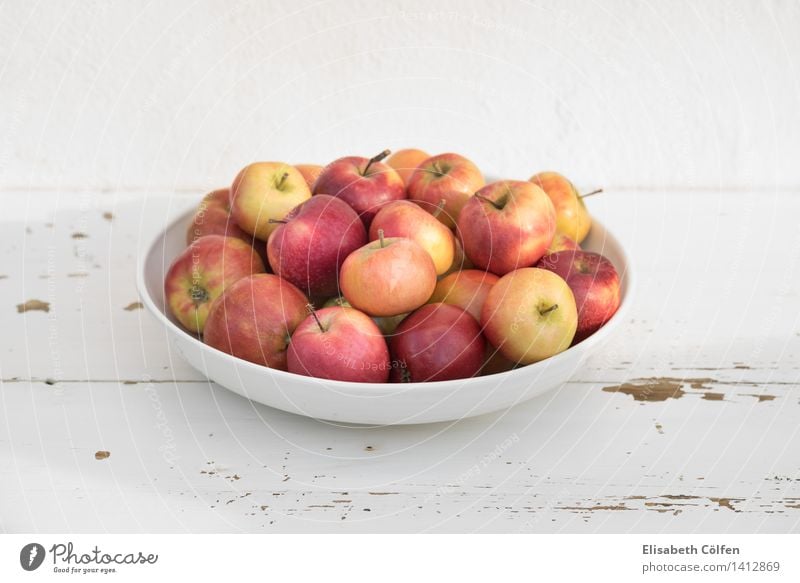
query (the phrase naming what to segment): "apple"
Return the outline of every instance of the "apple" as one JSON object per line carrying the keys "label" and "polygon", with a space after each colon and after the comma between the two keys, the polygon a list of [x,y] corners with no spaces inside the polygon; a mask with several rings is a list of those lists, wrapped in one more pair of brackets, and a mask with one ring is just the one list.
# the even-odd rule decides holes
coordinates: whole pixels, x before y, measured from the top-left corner
{"label": "apple", "polygon": [[407,190],[409,198],[422,204],[423,208],[433,214],[436,210],[441,200],[445,200],[444,210],[437,217],[442,223],[451,228],[455,226],[462,208],[475,191],[484,186],[485,181],[480,171],[474,163],[459,154],[451,153],[444,153],[426,159],[415,169],[408,181]]}
{"label": "apple", "polygon": [[454,260],[449,270],[440,276],[440,280],[453,273],[464,270],[475,269],[474,265],[465,254],[459,237],[454,237]]}
{"label": "apple", "polygon": [[291,209],[311,197],[311,193],[301,173],[294,167],[281,162],[255,162],[242,169],[236,177],[231,188],[232,206],[232,214],[237,224],[246,232],[265,242],[278,225],[269,221],[283,219]]}
{"label": "apple", "polygon": [[445,273],[453,264],[455,248],[453,232],[445,226],[432,215],[426,212],[415,203],[405,200],[392,202],[382,207],[380,211],[376,214],[370,226],[369,240],[378,240],[378,230],[383,230],[385,237],[405,237],[415,241],[432,257],[437,275]]}
{"label": "apple", "polygon": [[442,302],[460,307],[472,315],[476,320],[480,320],[482,308],[487,295],[494,284],[498,281],[499,277],[489,272],[478,270],[463,270],[451,274],[438,281],[434,292],[429,301],[431,303]]}
{"label": "apple", "polygon": [[487,347],[483,365],[480,372],[480,376],[485,376],[502,373],[514,369],[518,364],[508,359],[497,349],[487,342]]}
{"label": "apple", "polygon": [[339,306],[326,308],[312,313],[299,325],[292,335],[287,354],[288,370],[297,374],[331,380],[382,383],[387,382],[390,370],[389,352],[383,335],[369,316],[353,308]]}
{"label": "apple", "polygon": [[379,240],[371,242],[350,254],[343,263],[340,272],[340,287],[345,298],[354,307],[374,317],[396,316],[414,310],[428,301],[436,285],[436,274],[433,261],[428,253],[415,241],[405,238],[384,238],[383,232],[379,231]]}
{"label": "apple", "polygon": [[323,170],[323,166],[314,164],[296,164],[295,167],[305,179],[306,183],[310,190],[313,190],[313,187],[317,179]]}
{"label": "apple", "polygon": [[547,250],[547,254],[565,250],[581,250],[580,246],[572,239],[560,232],[556,231],[552,241]]}
{"label": "apple", "polygon": [[536,268],[521,268],[502,277],[491,289],[482,308],[481,322],[486,339],[510,360],[522,364],[530,364],[547,358],[565,350],[570,346],[577,328],[578,316],[575,301],[572,292],[564,279],[548,270]]}
{"label": "apple", "polygon": [[414,312],[403,321],[389,341],[392,358],[399,365],[392,369],[392,379],[396,382],[415,382],[440,381],[472,377],[479,372],[484,362],[485,340],[477,321],[463,309],[449,304],[437,303],[426,305]]}
{"label": "apple", "polygon": [[563,176],[555,172],[541,172],[531,177],[529,181],[540,187],[545,192],[552,202],[556,211],[556,217],[557,230],[576,242],[581,243],[588,233],[591,227],[591,218],[579,193],[572,183]]}
{"label": "apple", "polygon": [[339,270],[346,257],[353,251],[367,243],[366,229],[354,210],[340,199],[326,195],[317,195],[295,207],[280,223],[269,238],[267,248],[269,263],[274,273],[284,278],[312,297],[327,297],[338,293],[338,280]]}
{"label": "apple", "polygon": [[549,198],[540,188],[531,183],[511,180],[492,183],[482,188],[465,204],[459,217],[458,230],[465,253],[477,267],[502,276],[516,269],[533,265],[544,255],[553,238],[555,231],[555,211]]}
{"label": "apple", "polygon": [[225,289],[241,278],[264,271],[263,263],[258,255],[249,244],[237,238],[218,235],[208,235],[198,239],[189,245],[172,263],[165,277],[164,287],[166,304],[174,317],[189,331],[203,333],[205,324],[211,303],[222,294]]}
{"label": "apple", "polygon": [[303,293],[290,283],[273,274],[256,274],[239,280],[232,285],[212,304],[205,325],[204,342],[208,345],[239,358],[275,369],[287,370],[286,352],[290,337],[300,323],[306,318],[308,301]]}
{"label": "apple", "polygon": [[427,153],[418,149],[401,149],[392,154],[387,160],[386,163],[397,171],[404,183],[407,185],[411,175],[418,165],[431,156]]}
{"label": "apple", "polygon": [[371,158],[366,158],[353,156],[341,158],[329,164],[321,173],[314,186],[314,194],[326,194],[340,198],[349,204],[361,217],[367,228],[382,206],[392,201],[406,198],[404,183],[395,170],[381,161],[391,153],[388,149]]}
{"label": "apple", "polygon": [[234,237],[252,244],[252,237],[239,228],[231,216],[230,190],[227,188],[212,191],[203,197],[187,229],[186,244],[190,244],[201,237],[208,235],[220,235]]}
{"label": "apple", "polygon": [[573,344],[580,342],[602,327],[616,312],[620,304],[620,278],[612,262],[600,254],[576,250],[567,250],[547,255],[540,260],[538,267],[551,271],[562,277],[573,292],[578,311],[578,325]]}
{"label": "apple", "polygon": [[[392,334],[403,319],[408,316],[408,312],[394,316],[378,317],[372,317],[372,319],[382,334],[387,335]],[[325,308],[338,306],[341,307],[352,307],[343,296],[339,296],[337,297],[331,298],[324,302],[323,307]]]}

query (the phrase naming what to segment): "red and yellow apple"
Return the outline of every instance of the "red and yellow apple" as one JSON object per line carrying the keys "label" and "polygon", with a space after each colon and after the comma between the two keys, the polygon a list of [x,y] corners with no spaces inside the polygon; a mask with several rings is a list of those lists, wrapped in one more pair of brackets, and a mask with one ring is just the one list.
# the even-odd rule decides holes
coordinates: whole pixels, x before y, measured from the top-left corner
{"label": "red and yellow apple", "polygon": [[484,333],[490,344],[496,347],[509,360],[522,364],[530,364],[552,356],[568,349],[575,335],[578,321],[577,307],[572,292],[564,279],[548,270],[536,268],[522,268],[505,275],[492,287],[483,306],[481,318]]}
{"label": "red and yellow apple", "polygon": [[187,229],[186,244],[190,244],[201,237],[208,235],[218,235],[234,237],[252,244],[253,238],[242,230],[234,221],[231,214],[230,190],[227,188],[212,191],[203,197]]}
{"label": "red and yellow apple", "polygon": [[309,189],[313,191],[314,184],[324,168],[320,165],[312,164],[296,164],[295,167],[303,177]]}
{"label": "red and yellow apple", "polygon": [[482,309],[486,297],[493,286],[500,278],[489,272],[478,270],[462,270],[451,274],[438,281],[434,292],[429,301],[431,303],[441,302],[457,306],[468,312],[479,322]]}
{"label": "red and yellow apple", "polygon": [[453,264],[455,248],[455,239],[452,232],[432,215],[426,212],[416,204],[406,200],[392,202],[384,206],[375,216],[370,226],[369,240],[378,240],[378,230],[383,230],[385,237],[403,237],[411,239],[418,243],[432,257],[437,275],[445,273]]}
{"label": "red and yellow apple", "polygon": [[392,370],[392,380],[399,382],[415,382],[440,381],[473,377],[479,372],[484,363],[485,341],[479,325],[473,317],[457,306],[440,303],[425,305],[403,320],[389,341],[393,361],[398,364]]}
{"label": "red and yellow apple", "polygon": [[564,279],[573,293],[578,311],[578,325],[573,344],[580,342],[598,330],[614,315],[620,304],[620,278],[612,262],[600,254],[576,250],[568,250],[547,255],[541,259],[537,266],[555,273]]}
{"label": "red and yellow apple", "polygon": [[533,265],[544,255],[553,238],[555,231],[555,211],[549,198],[540,188],[529,182],[513,181],[501,181],[487,185],[470,198],[464,206],[459,217],[458,232],[466,254],[478,268],[490,271],[498,275],[503,275],[516,269]]}
{"label": "red and yellow apple", "polygon": [[431,156],[427,153],[418,149],[402,149],[395,152],[387,159],[386,163],[397,171],[404,183],[407,185],[410,177],[417,166]]}
{"label": "red and yellow apple", "polygon": [[314,194],[326,194],[340,198],[350,205],[359,214],[367,229],[375,215],[384,205],[392,201],[406,198],[405,187],[403,181],[394,169],[381,161],[390,154],[389,149],[371,158],[366,158],[353,156],[341,158],[326,166],[315,183]]}
{"label": "red and yellow apple", "polygon": [[239,358],[275,369],[287,370],[286,350],[291,336],[295,329],[307,316],[307,299],[303,293],[284,279],[272,274],[257,274],[239,280],[229,287],[212,305],[207,318],[203,340],[210,346]]}
{"label": "red and yellow apple", "polygon": [[433,261],[428,253],[415,241],[405,238],[385,238],[379,232],[379,240],[371,242],[350,254],[345,260],[340,271],[340,286],[344,297],[352,306],[374,317],[395,316],[412,311],[427,302],[436,286],[436,274]]}
{"label": "red and yellow apple", "polygon": [[251,274],[264,272],[264,266],[262,260],[249,244],[237,238],[218,235],[207,235],[196,240],[173,261],[165,277],[165,299],[171,313],[188,331],[203,333],[205,324],[211,303],[236,281]]}
{"label": "red and yellow apple", "polygon": [[441,201],[445,201],[444,209],[436,216],[442,223],[451,228],[456,224],[462,208],[468,199],[485,184],[484,177],[474,163],[459,154],[451,153],[444,153],[426,159],[416,168],[409,179],[407,187],[408,197],[421,205],[423,209],[432,214],[436,213]]}
{"label": "red and yellow apple", "polygon": [[325,379],[354,382],[369,382],[380,383],[387,382],[390,370],[389,352],[383,335],[370,317],[354,308],[338,306],[325,308],[309,315],[297,328],[292,335],[287,354],[288,372]]}
{"label": "red and yellow apple", "polygon": [[591,227],[591,218],[579,193],[572,183],[563,176],[555,172],[541,172],[531,177],[530,181],[538,186],[545,192],[552,202],[556,211],[556,221],[557,231],[565,235],[580,244],[587,235]]}
{"label": "red and yellow apple", "polygon": [[565,250],[581,250],[580,246],[572,239],[560,232],[556,231],[552,241],[547,250],[547,254],[554,253]]}
{"label": "red and yellow apple", "polygon": [[265,242],[277,226],[273,221],[283,219],[294,207],[311,197],[311,192],[302,174],[294,167],[281,162],[255,162],[242,169],[236,177],[231,188],[232,214],[237,224],[246,232]]}
{"label": "red and yellow apple", "polygon": [[270,265],[274,273],[284,278],[312,297],[327,297],[337,294],[339,270],[346,257],[353,251],[367,243],[366,229],[354,210],[342,200],[326,195],[317,195],[295,207],[283,220],[269,238],[267,250]]}

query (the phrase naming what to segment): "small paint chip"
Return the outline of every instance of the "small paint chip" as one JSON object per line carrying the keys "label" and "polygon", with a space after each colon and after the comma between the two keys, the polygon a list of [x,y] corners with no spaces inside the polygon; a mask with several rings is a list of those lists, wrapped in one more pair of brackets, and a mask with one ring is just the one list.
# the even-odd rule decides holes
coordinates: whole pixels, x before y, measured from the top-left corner
{"label": "small paint chip", "polygon": [[108,221],[112,221],[114,220],[114,216],[112,212],[105,211],[102,215],[103,218]]}
{"label": "small paint chip", "polygon": [[104,460],[110,457],[110,451],[100,450],[95,453],[95,459],[98,460]]}
{"label": "small paint chip", "polygon": [[74,232],[76,233],[72,233],[71,238],[74,239],[86,239],[88,238],[88,234],[81,232]]}
{"label": "small paint chip", "polygon": [[16,307],[18,313],[24,313],[30,311],[37,311],[50,312],[50,303],[41,301],[36,299],[32,299],[22,304],[18,304]]}
{"label": "small paint chip", "polygon": [[126,307],[122,308],[126,311],[134,311],[138,309],[142,309],[144,307],[142,302],[138,301],[128,304]]}

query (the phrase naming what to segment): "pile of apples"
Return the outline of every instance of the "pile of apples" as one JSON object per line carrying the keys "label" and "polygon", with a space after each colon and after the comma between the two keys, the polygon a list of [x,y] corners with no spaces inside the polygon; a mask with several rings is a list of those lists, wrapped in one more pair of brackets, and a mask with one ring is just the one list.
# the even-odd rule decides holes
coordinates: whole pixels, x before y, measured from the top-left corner
{"label": "pile of apples", "polygon": [[609,259],[579,248],[592,223],[581,196],[570,181],[555,172],[538,173],[527,181],[504,180],[488,184],[474,163],[455,152],[431,156],[419,150],[402,150],[391,156],[388,150],[373,157],[342,157],[325,167],[257,161],[241,170],[229,189],[216,190],[205,196],[188,227],[187,247],[173,262],[165,278],[165,299],[174,318],[210,346],[250,362],[303,375],[352,382],[417,382],[450,380],[500,372],[546,359],[589,337],[613,316],[620,303],[620,278]]}

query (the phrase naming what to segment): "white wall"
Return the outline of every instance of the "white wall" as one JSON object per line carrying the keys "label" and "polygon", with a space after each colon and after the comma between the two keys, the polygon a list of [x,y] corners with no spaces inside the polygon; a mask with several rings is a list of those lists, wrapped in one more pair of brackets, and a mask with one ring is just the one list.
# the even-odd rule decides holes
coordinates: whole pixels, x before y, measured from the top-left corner
{"label": "white wall", "polygon": [[585,187],[800,188],[800,9],[798,2],[568,1],[432,2],[428,0],[378,0],[233,2],[218,0],[171,2],[120,1],[36,2],[17,0],[0,4],[0,188],[119,189],[205,189],[228,183],[239,167],[254,159],[325,162],[344,153],[372,154],[386,147],[418,146],[433,152],[456,150],[474,159],[486,172],[522,178],[544,168],[560,169]]}

